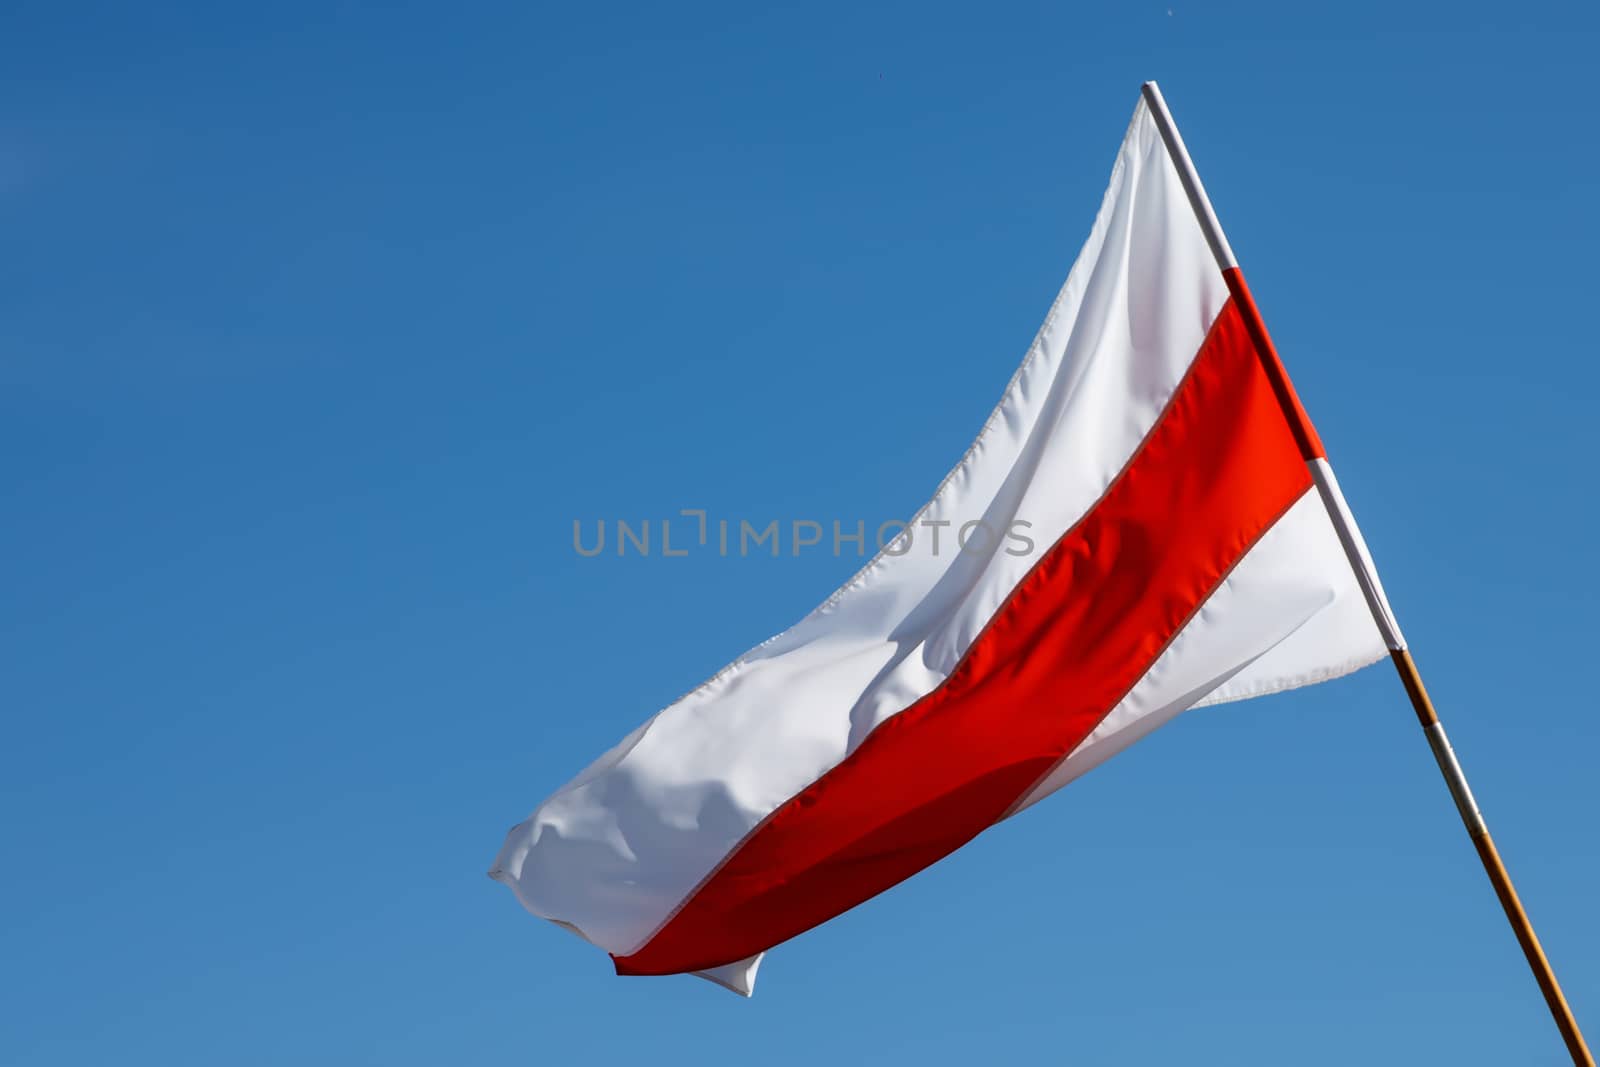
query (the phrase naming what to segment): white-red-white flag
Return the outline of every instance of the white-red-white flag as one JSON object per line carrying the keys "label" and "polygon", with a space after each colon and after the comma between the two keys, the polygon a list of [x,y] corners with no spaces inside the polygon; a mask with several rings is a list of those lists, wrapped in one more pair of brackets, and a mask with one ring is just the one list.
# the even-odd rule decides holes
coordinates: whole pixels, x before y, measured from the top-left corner
{"label": "white-red-white flag", "polygon": [[[905,534],[797,625],[753,649],[633,732],[511,831],[491,872],[533,913],[567,927],[613,955],[619,974],[697,973],[748,994],[763,952],[892,886],[1065,784],[1189,707],[1265,694],[1340,676],[1382,657],[1385,647],[1307,467],[1321,452],[1313,429],[1254,344],[1232,280],[1218,267],[1146,102],[1138,104],[1090,236],[1038,335],[983,430]],[[977,520],[987,532],[1026,528],[1033,553],[1000,536],[937,554],[915,540],[918,529],[958,529]]]}

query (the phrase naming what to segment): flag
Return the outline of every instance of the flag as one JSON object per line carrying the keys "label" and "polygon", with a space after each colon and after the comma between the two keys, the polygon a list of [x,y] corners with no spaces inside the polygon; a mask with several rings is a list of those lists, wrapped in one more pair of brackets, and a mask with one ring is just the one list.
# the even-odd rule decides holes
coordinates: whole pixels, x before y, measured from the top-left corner
{"label": "flag", "polygon": [[[696,973],[748,995],[763,952],[900,882],[1110,757],[1186,709],[1285,690],[1346,674],[1385,655],[1383,641],[1312,478],[1322,448],[1275,362],[1253,341],[1246,299],[1219,266],[1146,101],[1138,104],[1090,235],[1028,352],[976,440],[903,533],[797,625],[751,650],[628,736],[511,830],[491,872],[533,913],[566,927],[612,955],[619,974]],[[965,549],[948,550],[952,532],[974,531]],[[946,552],[931,551],[927,533],[945,531]]]}

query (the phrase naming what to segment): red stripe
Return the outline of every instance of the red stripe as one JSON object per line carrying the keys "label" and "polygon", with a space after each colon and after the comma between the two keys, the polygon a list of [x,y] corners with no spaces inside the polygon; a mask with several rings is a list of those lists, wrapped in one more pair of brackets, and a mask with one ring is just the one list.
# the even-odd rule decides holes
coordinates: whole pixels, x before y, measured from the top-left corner
{"label": "red stripe", "polygon": [[1254,343],[1259,359],[1287,418],[1303,458],[1308,461],[1325,457],[1324,447],[1287,374],[1241,270],[1233,266],[1222,273],[1233,300],[1239,307],[1246,330]]}
{"label": "red stripe", "polygon": [[946,681],[915,704],[882,723],[847,758],[764,820],[639,951],[614,960],[620,974],[662,974],[705,969],[744,959],[817,925],[905,879],[959,847],[998,819],[1078,744],[1126,694],[1246,551],[1311,486],[1310,476],[1237,305],[1230,300],[1214,323],[1186,377],[1143,445],[1100,501],[1049,550],[1003,605]]}

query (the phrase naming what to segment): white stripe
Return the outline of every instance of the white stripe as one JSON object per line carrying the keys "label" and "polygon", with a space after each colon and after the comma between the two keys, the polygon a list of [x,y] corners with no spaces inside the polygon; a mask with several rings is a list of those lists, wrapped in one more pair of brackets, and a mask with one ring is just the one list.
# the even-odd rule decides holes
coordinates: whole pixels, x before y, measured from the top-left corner
{"label": "white stripe", "polygon": [[[1191,362],[1228,294],[1143,101],[1134,113],[1093,232],[1026,358],[978,439],[918,518],[944,523],[944,551],[935,557],[914,533],[909,553],[880,556],[800,624],[751,651],[630,736],[511,832],[493,871],[533,913],[568,924],[612,953],[631,953],[763,818],[842,760],[873,729],[938,686],[1041,553],[1094,504],[1145,438]],[[988,553],[951,553],[949,538],[965,521],[981,520],[998,532],[1019,519],[1030,523],[1035,553],[1009,556],[997,537]],[[893,418],[894,399],[885,397],[885,417]]]}
{"label": "white stripe", "polygon": [[1368,548],[1331,467],[1324,458],[1310,460],[1309,466],[1344,550],[1348,564],[1360,585],[1374,619],[1389,649],[1398,651],[1407,648],[1404,639],[1384,591]]}
{"label": "white stripe", "polygon": [[1237,261],[1206,193],[1202,182],[1156,82],[1150,81],[1141,86],[1143,99],[1152,110],[1154,122],[1166,143],[1194,213],[1197,217],[1220,270],[1226,271],[1237,266]]}

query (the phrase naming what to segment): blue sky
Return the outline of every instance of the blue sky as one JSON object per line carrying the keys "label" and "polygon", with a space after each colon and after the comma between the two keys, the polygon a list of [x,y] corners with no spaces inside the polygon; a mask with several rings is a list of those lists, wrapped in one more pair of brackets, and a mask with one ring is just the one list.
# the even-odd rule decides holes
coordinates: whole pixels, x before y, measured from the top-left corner
{"label": "blue sky", "polygon": [[17,1064],[858,1063],[1561,1063],[1563,1053],[1391,671],[1381,667],[1308,691],[1195,713],[926,873],[771,954],[751,1002],[692,979],[616,979],[597,950],[524,914],[484,873],[507,827],[645,716],[827,595],[857,564],[833,558],[579,558],[572,519],[664,517],[694,506],[721,516],[899,517],[920,505],[987,416],[1086,234],[1141,80],[1159,78],[1358,515],[1462,759],[1581,1019],[1600,1030],[1600,884],[1589,669],[1600,634],[1593,574],[1596,176],[1592,78],[1600,21],[1594,5],[1197,4],[476,6],[11,4],[0,21],[0,710],[0,1060]]}

